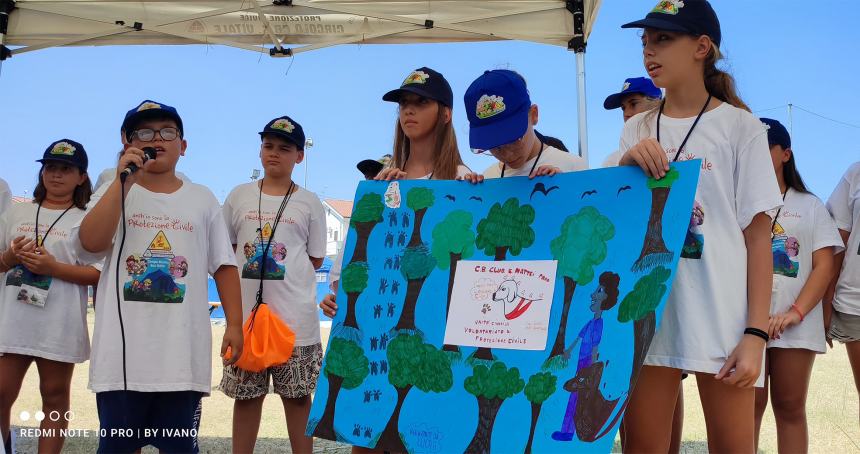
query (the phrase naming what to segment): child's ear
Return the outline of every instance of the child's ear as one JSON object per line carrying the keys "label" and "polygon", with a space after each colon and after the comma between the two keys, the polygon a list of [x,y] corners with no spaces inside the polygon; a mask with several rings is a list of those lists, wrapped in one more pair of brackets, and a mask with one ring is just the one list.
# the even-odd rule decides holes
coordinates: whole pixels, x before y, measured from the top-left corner
{"label": "child's ear", "polygon": [[538,124],[539,118],[539,110],[537,104],[532,104],[529,110],[529,121],[532,126],[536,126]]}
{"label": "child's ear", "polygon": [[297,151],[297,155],[296,164],[297,164],[301,163],[304,159],[305,155],[305,151],[302,149],[298,150]]}
{"label": "child's ear", "polygon": [[445,106],[444,108],[443,106],[444,112],[444,120],[445,124],[447,124],[451,122],[452,116],[452,111],[450,107]]}
{"label": "child's ear", "polygon": [[180,156],[184,156],[187,148],[187,141],[184,139],[182,139],[181,143],[181,147]]}
{"label": "child's ear", "polygon": [[[705,35],[702,35],[697,38],[697,46],[695,54],[695,57],[702,60],[706,59],[712,50],[712,48],[717,47],[709,37]],[[716,51],[716,49],[713,50]]]}
{"label": "child's ear", "polygon": [[791,148],[786,148],[788,149],[784,149],[783,154],[782,161],[783,163],[787,163],[791,158],[793,154],[793,152]]}

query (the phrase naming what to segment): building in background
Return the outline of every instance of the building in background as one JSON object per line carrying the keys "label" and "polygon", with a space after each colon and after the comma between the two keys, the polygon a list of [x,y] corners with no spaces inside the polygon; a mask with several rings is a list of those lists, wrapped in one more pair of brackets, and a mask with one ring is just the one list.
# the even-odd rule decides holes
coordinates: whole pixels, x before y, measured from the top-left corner
{"label": "building in background", "polygon": [[326,250],[326,256],[333,260],[337,254],[338,250],[342,247],[348,230],[354,202],[350,200],[324,199],[322,201],[326,216],[327,243]]}

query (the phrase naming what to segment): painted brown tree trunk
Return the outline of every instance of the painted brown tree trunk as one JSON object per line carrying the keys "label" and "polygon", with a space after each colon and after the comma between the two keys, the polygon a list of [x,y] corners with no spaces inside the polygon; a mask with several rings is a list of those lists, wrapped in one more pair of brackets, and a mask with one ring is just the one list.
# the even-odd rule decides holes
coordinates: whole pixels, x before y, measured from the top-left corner
{"label": "painted brown tree trunk", "polygon": [[426,278],[407,280],[407,292],[404,304],[404,306],[397,324],[396,323],[395,330],[416,330],[415,319],[415,313],[418,297],[426,279]]}
{"label": "painted brown tree trunk", "polygon": [[529,436],[527,444],[524,451],[524,454],[531,454],[534,437],[536,426],[541,409],[542,404],[536,403],[531,403],[531,422]]}
{"label": "painted brown tree trunk", "polygon": [[576,286],[576,281],[567,276],[564,276],[564,299],[563,308],[558,331],[557,336],[550,354],[550,358],[564,354],[565,344],[566,330],[569,312]]}
{"label": "painted brown tree trunk", "polygon": [[358,329],[356,314],[356,310],[357,300],[360,295],[360,293],[349,292],[351,293],[347,293],[347,311],[346,316],[343,323],[343,326],[351,327],[357,329]]}
{"label": "painted brown tree trunk", "polygon": [[[458,263],[462,258],[462,254],[453,253],[449,253],[450,255],[449,277],[447,298],[446,315],[446,322],[450,311],[451,298],[456,270]],[[443,347],[443,351],[458,352],[460,351],[459,346],[446,344]]]}
{"label": "painted brown tree trunk", "polygon": [[330,373],[327,377],[329,382],[328,397],[323,415],[313,431],[313,436],[330,440],[337,440],[334,426],[335,406],[337,397],[342,385],[344,378]]}
{"label": "painted brown tree trunk", "polygon": [[367,262],[367,244],[371,233],[377,223],[375,222],[357,222],[353,224],[357,232],[358,236],[352,257],[349,263],[360,262]]}
{"label": "painted brown tree trunk", "polygon": [[634,321],[634,345],[633,366],[631,371],[630,380],[631,389],[636,382],[640,370],[647,354],[648,348],[655,332],[656,320],[655,311],[651,311],[642,318]]}
{"label": "painted brown tree trunk", "polygon": [[504,247],[496,247],[495,255],[494,260],[499,261],[505,261],[508,248],[508,247],[502,246]]}
{"label": "painted brown tree trunk", "polygon": [[423,242],[421,236],[421,226],[423,221],[423,217],[425,216],[427,209],[426,208],[415,211],[415,216],[412,235],[408,244],[408,247],[415,247],[421,245]]}
{"label": "painted brown tree trunk", "polygon": [[490,449],[493,425],[500,407],[504,400],[497,398],[489,399],[478,395],[479,416],[478,423],[475,435],[465,451],[466,453],[477,454],[488,454]]}
{"label": "painted brown tree trunk", "polygon": [[399,432],[399,419],[403,403],[407,395],[412,388],[412,384],[402,388],[396,387],[398,398],[395,408],[386,426],[376,444],[375,449],[384,449],[389,452],[406,453],[407,451]]}
{"label": "painted brown tree trunk", "polygon": [[651,190],[652,199],[648,225],[641,252],[637,263],[641,262],[644,258],[651,254],[669,253],[663,239],[662,228],[662,218],[666,203],[670,192],[670,188],[659,187]]}

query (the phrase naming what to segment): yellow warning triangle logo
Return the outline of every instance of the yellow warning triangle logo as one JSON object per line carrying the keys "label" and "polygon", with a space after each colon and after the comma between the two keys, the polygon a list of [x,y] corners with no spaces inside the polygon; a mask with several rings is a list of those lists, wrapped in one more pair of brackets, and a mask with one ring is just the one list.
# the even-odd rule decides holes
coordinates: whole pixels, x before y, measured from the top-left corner
{"label": "yellow warning triangle logo", "polygon": [[772,231],[774,235],[780,235],[785,234],[785,230],[784,229],[780,224],[779,222],[776,222],[773,227],[773,231]]}
{"label": "yellow warning triangle logo", "polygon": [[172,250],[171,246],[164,233],[161,229],[150,244],[149,250],[158,251],[170,251]]}
{"label": "yellow warning triangle logo", "polygon": [[270,238],[272,234],[272,229],[271,224],[267,222],[264,226],[261,233],[261,237],[264,241],[265,240]]}

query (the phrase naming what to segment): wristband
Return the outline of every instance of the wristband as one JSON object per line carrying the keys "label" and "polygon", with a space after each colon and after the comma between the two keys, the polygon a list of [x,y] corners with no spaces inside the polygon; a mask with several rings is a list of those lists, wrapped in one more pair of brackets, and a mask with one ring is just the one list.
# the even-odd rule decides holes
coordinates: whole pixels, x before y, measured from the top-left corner
{"label": "wristband", "polygon": [[801,323],[804,319],[804,315],[800,309],[795,305],[797,304],[792,304],[791,307],[800,317],[800,319]]}
{"label": "wristband", "polygon": [[767,333],[764,331],[760,329],[751,327],[749,327],[744,330],[744,334],[747,335],[747,334],[755,336],[760,338],[767,342],[769,341],[769,337]]}

